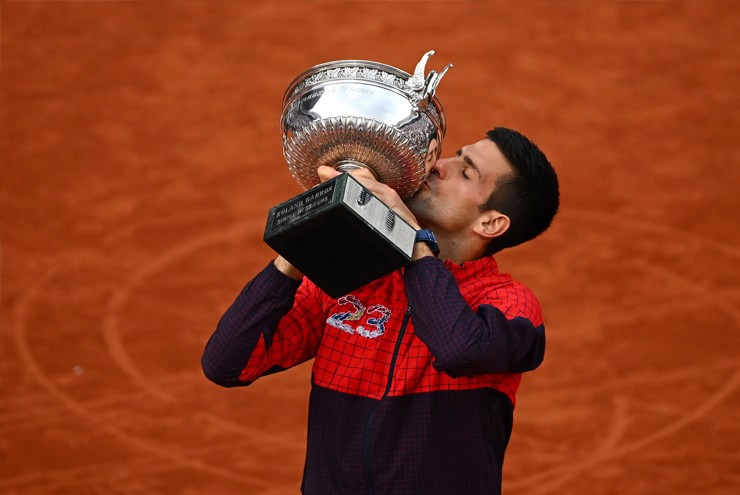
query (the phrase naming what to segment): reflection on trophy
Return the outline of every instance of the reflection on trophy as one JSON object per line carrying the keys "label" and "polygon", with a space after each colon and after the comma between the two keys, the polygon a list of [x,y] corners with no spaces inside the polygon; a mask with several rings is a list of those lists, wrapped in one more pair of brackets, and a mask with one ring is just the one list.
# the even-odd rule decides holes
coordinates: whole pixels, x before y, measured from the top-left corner
{"label": "reflection on trophy", "polygon": [[440,153],[446,126],[444,111],[435,94],[438,84],[451,65],[446,66],[440,73],[433,71],[425,75],[426,62],[435,52],[430,50],[421,59],[412,75],[393,67],[375,62],[352,60],[330,62],[313,67],[296,78],[284,94],[281,121],[284,154],[291,174],[307,191],[270,209],[263,240],[330,296],[339,297],[410,262],[416,231],[373,195],[348,173],[321,184],[316,169],[322,164],[347,172],[362,167],[369,169],[377,179],[396,190],[402,198],[409,197],[418,190]]}

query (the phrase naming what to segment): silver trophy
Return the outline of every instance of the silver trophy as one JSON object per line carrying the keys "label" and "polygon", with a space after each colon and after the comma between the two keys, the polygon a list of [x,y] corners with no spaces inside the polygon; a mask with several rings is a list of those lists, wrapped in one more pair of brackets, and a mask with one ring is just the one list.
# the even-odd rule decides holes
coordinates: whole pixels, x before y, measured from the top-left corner
{"label": "silver trophy", "polygon": [[316,169],[323,164],[346,172],[362,167],[369,169],[377,179],[396,190],[402,198],[409,197],[418,190],[440,153],[446,128],[445,113],[434,93],[441,79],[452,65],[448,65],[439,73],[432,71],[425,75],[425,66],[435,51],[428,51],[419,61],[412,75],[391,66],[375,62],[355,60],[334,61],[316,66],[299,75],[289,86],[284,96],[281,123],[284,155],[292,175],[307,191],[270,209],[264,238],[267,243],[332,297],[338,297],[404,265],[411,259],[415,230],[363,187],[348,173],[321,184]]}

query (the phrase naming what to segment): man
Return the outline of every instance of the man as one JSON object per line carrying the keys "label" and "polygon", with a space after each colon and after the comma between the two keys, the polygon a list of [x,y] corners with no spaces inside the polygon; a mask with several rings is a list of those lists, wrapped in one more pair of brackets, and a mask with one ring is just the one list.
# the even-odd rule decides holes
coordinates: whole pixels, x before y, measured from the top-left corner
{"label": "man", "polygon": [[[516,131],[497,127],[483,140],[461,148],[457,156],[436,161],[420,190],[404,203],[393,190],[362,172],[355,174],[363,184],[419,231],[411,264],[336,300],[330,298],[279,256],[246,286],[222,318],[201,359],[206,377],[223,386],[247,385],[260,377],[314,358],[309,414],[307,453],[302,488],[304,494],[500,494],[503,457],[511,432],[515,394],[523,372],[536,368],[543,359],[545,339],[540,307],[531,291],[500,272],[491,254],[532,239],[548,228],[559,206],[558,178],[544,154],[528,139]],[[339,173],[328,167],[318,169],[323,181]]]}

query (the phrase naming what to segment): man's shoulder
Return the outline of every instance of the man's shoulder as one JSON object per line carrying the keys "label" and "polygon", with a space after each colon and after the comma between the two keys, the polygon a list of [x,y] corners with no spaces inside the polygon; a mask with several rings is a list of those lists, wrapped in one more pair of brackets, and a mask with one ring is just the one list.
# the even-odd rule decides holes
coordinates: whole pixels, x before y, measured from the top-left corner
{"label": "man's shoulder", "polygon": [[479,304],[489,304],[497,308],[505,314],[508,319],[512,319],[518,317],[525,317],[538,327],[542,322],[542,310],[538,299],[533,291],[523,283],[514,279],[512,276],[506,273],[502,273],[497,275],[490,280],[491,283],[483,289],[479,299]]}

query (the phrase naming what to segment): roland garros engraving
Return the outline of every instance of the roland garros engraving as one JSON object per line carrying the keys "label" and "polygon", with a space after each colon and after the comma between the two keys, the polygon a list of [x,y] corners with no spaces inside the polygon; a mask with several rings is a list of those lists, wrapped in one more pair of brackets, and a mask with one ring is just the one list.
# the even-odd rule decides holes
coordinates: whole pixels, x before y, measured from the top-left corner
{"label": "roland garros engraving", "polygon": [[277,228],[289,223],[293,222],[305,216],[324,205],[329,203],[333,195],[335,183],[330,181],[325,187],[318,190],[312,191],[308,194],[300,195],[278,206],[275,211],[273,224],[273,228]]}

